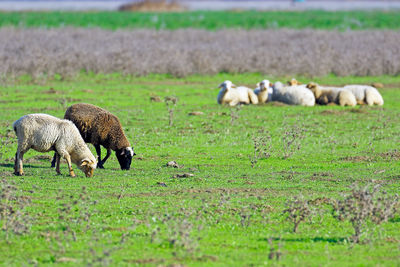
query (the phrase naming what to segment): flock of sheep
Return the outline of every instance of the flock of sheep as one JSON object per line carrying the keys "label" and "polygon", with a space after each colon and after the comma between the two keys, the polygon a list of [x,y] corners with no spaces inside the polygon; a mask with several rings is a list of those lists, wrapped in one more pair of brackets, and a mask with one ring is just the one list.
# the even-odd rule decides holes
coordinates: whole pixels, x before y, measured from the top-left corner
{"label": "flock of sheep", "polygon": [[[63,157],[67,162],[70,176],[74,177],[75,175],[70,162],[75,164],[85,173],[86,177],[92,177],[96,167],[101,168],[111,154],[111,150],[114,150],[122,170],[129,170],[132,158],[135,154],[128,140],[125,135],[120,122],[118,118],[109,112],[94,105],[81,103],[73,105],[67,109],[63,120],[47,114],[29,114],[22,117],[13,123],[13,127],[18,139],[18,146],[15,158],[14,171],[14,175],[23,175],[23,155],[31,148],[40,152],[44,152],[55,151],[52,167],[56,166],[56,172],[60,175],[60,158]],[[97,160],[93,155],[85,142],[93,144],[96,150],[97,156]],[[107,153],[103,161],[101,158],[101,152],[100,145],[107,149]]]}
{"label": "flock of sheep", "polygon": [[[71,163],[75,164],[84,172],[87,177],[92,177],[96,168],[103,168],[104,164],[110,155],[113,149],[116,153],[121,169],[130,170],[132,158],[135,154],[123,130],[119,119],[108,111],[90,104],[81,103],[73,105],[67,109],[63,120],[46,114],[28,114],[14,122],[13,127],[18,139],[18,146],[15,158],[14,175],[23,175],[23,155],[31,148],[40,152],[56,151],[51,165],[56,168],[56,172],[60,175],[60,160],[62,156],[67,162],[70,175],[75,176]],[[286,86],[279,82],[272,84],[267,80],[258,83],[255,90],[243,86],[237,87],[230,81],[226,81],[219,85],[220,90],[217,100],[219,104],[226,104],[233,106],[240,104],[256,104],[277,101],[292,105],[314,106],[316,104],[325,105],[333,103],[343,106],[354,106],[358,104],[377,105],[383,105],[383,98],[375,87],[364,85],[349,85],[342,87],[331,87],[321,86],[312,82],[304,86],[293,78]],[[90,143],[94,145],[97,155],[97,161],[86,144]],[[101,145],[108,150],[105,157],[101,159]]]}
{"label": "flock of sheep", "polygon": [[218,104],[226,104],[233,106],[240,104],[259,104],[273,101],[277,101],[292,105],[313,106],[316,104],[322,105],[335,104],[343,106],[356,106],[357,104],[378,105],[383,105],[384,101],[380,93],[375,87],[367,85],[347,85],[343,87],[334,87],[322,86],[312,82],[305,84],[300,84],[297,80],[293,79],[285,85],[278,81],[273,84],[268,80],[264,80],[257,84],[257,88],[253,90],[247,87],[243,86],[236,87],[232,82],[228,80],[219,85],[220,91],[217,98]]}

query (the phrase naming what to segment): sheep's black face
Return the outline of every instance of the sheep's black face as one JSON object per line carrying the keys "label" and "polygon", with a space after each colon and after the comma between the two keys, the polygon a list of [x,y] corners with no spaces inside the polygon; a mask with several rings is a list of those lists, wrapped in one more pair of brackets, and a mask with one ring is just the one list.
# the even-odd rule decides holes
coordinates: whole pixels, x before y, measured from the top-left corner
{"label": "sheep's black face", "polygon": [[116,155],[119,162],[120,166],[122,170],[129,170],[131,165],[132,157],[137,154],[135,154],[132,148],[129,147],[117,150],[116,151]]}

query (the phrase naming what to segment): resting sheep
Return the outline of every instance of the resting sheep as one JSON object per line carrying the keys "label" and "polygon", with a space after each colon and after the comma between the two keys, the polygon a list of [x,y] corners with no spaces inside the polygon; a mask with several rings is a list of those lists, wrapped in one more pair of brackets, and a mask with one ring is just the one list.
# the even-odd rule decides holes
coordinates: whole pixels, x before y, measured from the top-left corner
{"label": "resting sheep", "polygon": [[18,145],[14,167],[14,174],[19,175],[23,175],[23,155],[31,148],[40,152],[56,151],[56,159],[57,163],[56,172],[60,175],[60,157],[64,157],[68,165],[70,176],[75,177],[71,162],[75,164],[85,173],[86,177],[92,177],[96,166],[96,160],[82,138],[76,126],[71,121],[58,119],[58,118],[45,114],[30,114],[22,117],[13,123],[13,127],[18,139]]}
{"label": "resting sheep", "polygon": [[291,79],[291,80],[286,83],[290,86],[302,85],[302,83],[298,81],[294,78]]}
{"label": "resting sheep", "polygon": [[270,86],[272,85],[269,80],[264,80],[259,83],[257,83],[257,87],[254,91],[258,98],[258,102],[261,103],[265,103],[272,100],[273,88]]}
{"label": "resting sheep", "polygon": [[311,82],[306,87],[314,94],[317,104],[322,105],[327,105],[331,103],[337,104],[341,106],[354,106],[357,104],[356,99],[352,92],[346,89],[338,87],[331,87],[319,86],[318,84]]}
{"label": "resting sheep", "polygon": [[230,106],[234,106],[238,104],[258,104],[258,98],[256,94],[254,94],[253,90],[249,88],[243,86],[237,87],[231,81],[227,80],[219,85],[218,88],[221,88],[217,98],[217,102],[220,104],[229,104]]}
{"label": "resting sheep", "polygon": [[310,90],[306,88],[306,85],[284,86],[281,82],[277,82],[273,85],[273,89],[272,100],[275,101],[279,101],[290,105],[315,106],[315,99],[314,94]]}
{"label": "resting sheep", "polygon": [[344,88],[352,92],[354,95],[356,99],[358,104],[366,104],[370,106],[375,105],[383,105],[384,101],[381,95],[377,89],[371,86],[365,85],[346,85],[348,86],[344,86]]}
{"label": "resting sheep", "polygon": [[[64,118],[73,122],[78,129],[84,141],[94,145],[98,158],[98,168],[104,168],[103,166],[110,155],[112,150],[116,151],[116,156],[122,170],[129,170],[131,164],[132,158],[135,154],[128,140],[125,135],[120,122],[117,117],[106,110],[90,104],[81,103],[79,104],[75,104],[69,107],[66,111]],[[101,149],[100,145],[107,149],[107,153],[103,160],[101,160]],[[54,160],[53,158],[52,166],[54,167]]]}

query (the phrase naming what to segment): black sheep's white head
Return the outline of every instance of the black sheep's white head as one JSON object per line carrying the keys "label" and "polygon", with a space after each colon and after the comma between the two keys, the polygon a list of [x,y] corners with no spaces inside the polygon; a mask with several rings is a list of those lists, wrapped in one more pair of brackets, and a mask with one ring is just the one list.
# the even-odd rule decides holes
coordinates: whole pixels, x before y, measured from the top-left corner
{"label": "black sheep's white head", "polygon": [[262,81],[256,84],[258,85],[256,85],[260,90],[261,91],[269,90],[267,89],[270,88],[272,85],[269,80],[264,80]]}
{"label": "black sheep's white head", "polygon": [[117,149],[116,151],[116,155],[119,162],[120,166],[122,170],[129,170],[133,156],[137,154],[135,153],[132,147],[125,147],[127,148]]}
{"label": "black sheep's white head", "polygon": [[230,88],[234,88],[237,86],[231,82],[232,81],[227,80],[225,81],[218,86],[218,88],[221,88],[221,91],[225,91],[226,92],[230,90],[232,89]]}

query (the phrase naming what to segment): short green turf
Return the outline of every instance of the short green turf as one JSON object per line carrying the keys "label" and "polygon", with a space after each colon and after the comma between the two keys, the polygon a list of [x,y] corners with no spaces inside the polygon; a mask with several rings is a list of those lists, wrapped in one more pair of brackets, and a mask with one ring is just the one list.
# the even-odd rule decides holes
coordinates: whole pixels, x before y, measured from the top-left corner
{"label": "short green turf", "polygon": [[[107,265],[115,266],[184,264],[190,266],[257,266],[261,265],[354,266],[397,266],[400,261],[400,215],[379,226],[369,224],[360,244],[353,244],[347,240],[354,233],[349,223],[336,221],[329,212],[314,217],[299,225],[298,233],[292,233],[292,225],[283,213],[287,201],[297,196],[312,199],[323,197],[338,199],[349,192],[351,184],[379,183],[390,196],[399,192],[400,77],[322,77],[314,80],[320,83],[334,85],[380,82],[386,86],[381,90],[385,103],[383,107],[358,106],[354,107],[324,106],[306,107],[271,104],[242,106],[240,109],[217,105],[218,84],[229,78],[238,85],[253,86],[264,78],[284,80],[288,77],[265,77],[259,74],[200,76],[174,78],[167,75],[152,75],[144,77],[134,77],[117,74],[105,75],[92,75],[88,74],[69,80],[33,80],[27,77],[8,83],[3,83],[0,88],[1,139],[0,156],[0,172],[2,187],[14,183],[18,195],[28,197],[32,200],[22,208],[10,202],[30,218],[25,224],[30,228],[29,232],[18,235],[4,228],[4,217],[0,222],[3,228],[0,234],[0,266],[38,265],[43,266],[58,264],[64,266]],[[24,157],[24,177],[13,176],[14,153],[18,144],[11,125],[17,118],[30,113],[47,113],[61,118],[69,105],[81,102],[91,103],[107,109],[119,117],[126,133],[137,154],[129,171],[121,171],[114,153],[107,162],[104,169],[97,169],[93,178],[87,178],[74,166],[77,178],[70,178],[64,161],[61,166],[62,175],[57,176],[55,170],[50,168],[51,153],[42,154],[31,150]],[[261,159],[252,167],[250,159],[254,153],[253,139],[261,134],[270,137],[270,157]],[[296,127],[302,129],[300,147],[289,158],[284,159],[283,135]],[[166,103],[151,101],[156,95],[162,100],[167,96],[177,97],[179,102],[173,108],[171,121]],[[166,163],[174,159],[182,168],[166,168]],[[191,173],[192,177],[174,178],[178,174]],[[203,115],[188,115],[195,111],[202,111]],[[5,205],[6,199],[3,194],[0,204]],[[301,82],[308,82],[306,78],[298,77]],[[273,253],[278,250],[280,257],[276,258]]]}
{"label": "short green turf", "polygon": [[305,28],[337,30],[389,29],[400,29],[400,11],[333,11],[311,10],[302,12],[290,11],[198,11],[176,13],[145,13],[123,12],[45,12],[0,12],[0,26],[53,28],[51,27],[81,27],[114,29],[123,28],[145,28],[174,30],[184,28],[196,28],[210,30],[215,30],[229,28],[252,29],[275,29],[282,28],[301,29]]}

